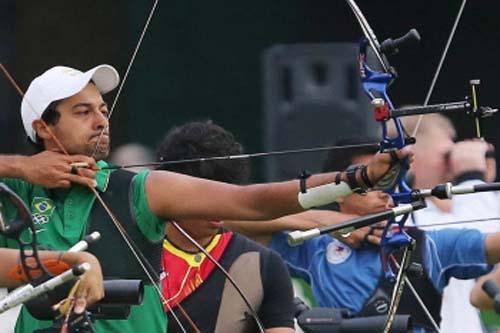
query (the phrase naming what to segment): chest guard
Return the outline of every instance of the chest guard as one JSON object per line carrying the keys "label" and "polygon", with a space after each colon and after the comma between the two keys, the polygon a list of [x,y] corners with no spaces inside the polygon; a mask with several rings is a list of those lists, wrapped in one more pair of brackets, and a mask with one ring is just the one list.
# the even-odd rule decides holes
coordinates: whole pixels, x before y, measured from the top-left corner
{"label": "chest guard", "polygon": [[[101,240],[91,245],[89,251],[97,257],[100,261],[105,279],[115,278],[130,279],[141,279],[146,283],[150,283],[148,278],[122,237],[117,228],[102,206],[96,201],[91,211],[87,225],[87,232],[97,231],[101,232]],[[161,256],[162,242],[154,243],[147,239],[140,230],[135,220],[133,212],[133,202],[131,185],[134,173],[122,169],[111,173],[107,190],[100,196],[115,215],[132,241],[132,245],[138,253],[150,274],[158,282],[161,269]]]}
{"label": "chest guard", "polygon": [[[423,268],[423,275],[419,276],[413,276],[407,275],[409,279],[419,295],[421,295],[434,320],[438,323],[441,321],[440,313],[442,300],[442,294],[437,291],[427,274],[427,270],[424,263],[425,239],[425,232],[416,228],[407,228],[407,233],[418,242],[416,250],[412,252],[411,262],[420,264]],[[358,316],[364,317],[367,316],[374,316],[386,314],[389,308],[393,286],[381,273],[377,287],[372,295],[369,297]],[[401,300],[397,312],[399,314],[409,314],[411,317],[415,326],[423,327],[432,331],[434,330],[433,325],[415,299],[411,291],[406,287],[403,292]],[[399,261],[399,252],[395,252],[395,258]]]}

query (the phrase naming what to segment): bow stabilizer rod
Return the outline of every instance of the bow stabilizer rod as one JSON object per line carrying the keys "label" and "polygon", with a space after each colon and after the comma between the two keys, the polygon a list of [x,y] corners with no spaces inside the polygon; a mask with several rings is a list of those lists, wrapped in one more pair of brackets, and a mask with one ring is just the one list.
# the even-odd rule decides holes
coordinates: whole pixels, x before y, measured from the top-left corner
{"label": "bow stabilizer rod", "polygon": [[55,288],[75,279],[82,275],[87,271],[90,270],[90,264],[86,262],[75,266],[58,275],[53,277],[46,281],[36,286],[28,284],[15,290],[2,299],[0,301],[0,314],[18,305],[22,304],[39,296],[47,293],[55,289]]}
{"label": "bow stabilizer rod", "polygon": [[101,234],[97,231],[95,231],[87,235],[80,241],[75,244],[70,248],[69,247],[68,252],[76,252],[85,251],[88,247],[91,244],[101,239]]}
{"label": "bow stabilizer rod", "polygon": [[393,208],[381,212],[355,218],[342,223],[319,228],[315,228],[303,231],[297,230],[288,234],[288,242],[290,246],[296,246],[302,244],[304,241],[327,233],[336,232],[348,233],[360,228],[403,215],[426,207],[425,201],[417,201],[409,204],[401,204]]}
{"label": "bow stabilizer rod", "polygon": [[474,193],[494,191],[500,191],[500,182],[485,183],[481,184],[469,185],[458,185],[454,186],[449,181],[448,183],[440,184],[431,189],[426,189],[414,190],[410,196],[415,200],[420,200],[424,198],[433,196],[440,199],[449,199],[453,197],[453,195],[469,194]]}
{"label": "bow stabilizer rod", "polygon": [[485,118],[491,116],[499,110],[488,106],[474,107],[469,100],[436,104],[424,106],[412,106],[397,108],[390,110],[381,98],[375,98],[372,102],[375,108],[375,119],[378,121],[387,121],[387,120],[406,116],[421,115],[433,113],[444,113],[465,112],[468,114],[473,114],[476,120],[476,132],[480,133],[478,122],[480,118]]}

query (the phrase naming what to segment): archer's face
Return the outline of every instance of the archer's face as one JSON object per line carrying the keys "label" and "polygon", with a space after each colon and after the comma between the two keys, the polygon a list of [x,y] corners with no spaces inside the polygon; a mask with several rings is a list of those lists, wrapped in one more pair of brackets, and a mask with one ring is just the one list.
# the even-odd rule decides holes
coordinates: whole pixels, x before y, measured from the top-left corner
{"label": "archer's face", "polygon": [[180,226],[197,241],[202,241],[206,238],[210,238],[217,234],[219,230],[223,225],[223,221],[207,220],[180,220],[182,221],[177,221]]}
{"label": "archer's face", "polygon": [[[104,102],[100,93],[94,84],[89,83],[82,91],[75,95],[64,100],[56,107],[61,116],[57,124],[50,126],[56,138],[60,140],[65,149],[71,154],[81,154],[89,156],[94,155],[95,159],[98,160],[106,158],[109,152],[110,144],[108,122],[108,111],[107,104]],[[104,129],[104,132],[97,147],[96,147],[100,134]]]}

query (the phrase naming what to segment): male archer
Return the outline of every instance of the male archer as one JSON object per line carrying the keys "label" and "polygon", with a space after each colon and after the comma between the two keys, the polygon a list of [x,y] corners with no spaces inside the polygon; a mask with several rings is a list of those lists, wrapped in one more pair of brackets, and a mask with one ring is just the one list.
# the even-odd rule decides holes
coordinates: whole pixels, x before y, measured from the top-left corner
{"label": "male archer", "polygon": [[[490,150],[494,147],[479,140],[468,140],[455,142],[456,132],[452,122],[442,114],[429,114],[422,118],[416,137],[417,142],[414,147],[416,159],[410,171],[415,181],[415,188],[431,188],[439,183],[452,182],[457,185],[474,185],[495,180],[495,159]],[[449,200],[442,200],[435,198],[426,199],[427,209],[415,212],[408,223],[418,226],[424,224],[430,224],[427,230],[431,228],[440,229],[444,227],[438,225],[433,227],[432,224],[441,222],[488,218],[496,215],[500,208],[495,192],[485,192],[472,194],[456,196]],[[441,310],[441,333],[452,333],[462,330],[468,332],[482,332],[484,326],[476,308],[469,304],[470,293],[475,283],[475,279],[461,280],[452,278],[443,294],[443,304]],[[462,224],[461,227],[477,229],[483,233],[500,231],[500,226],[497,221]],[[419,116],[403,117],[402,121],[408,131],[413,132]]]}
{"label": "male archer", "polygon": [[[180,306],[188,314],[193,325],[203,332],[252,332],[256,329],[254,318],[248,315],[249,309],[241,297],[219,269],[171,223],[167,223],[163,248],[163,267],[166,273],[162,282],[163,292],[169,304],[166,310],[169,316],[169,333],[182,332],[177,324],[171,317],[174,311],[189,328],[189,321],[184,318]],[[181,228],[210,253],[235,280],[257,313],[266,333],[290,333],[294,331],[294,314],[295,310],[290,276],[284,263],[277,253],[239,234],[223,229],[224,221],[216,220],[180,220],[176,222]],[[232,134],[214,123],[209,121],[187,123],[169,131],[158,148],[158,160],[178,160],[228,155],[238,155],[244,153],[242,145],[238,143]],[[237,160],[215,161],[167,165],[159,168],[198,177],[236,184],[244,184],[248,182],[250,172],[248,160]]]}
{"label": "male archer", "polygon": [[[160,297],[154,286],[160,267],[161,241],[164,235],[165,221],[174,220],[205,219],[263,220],[303,211],[311,207],[331,202],[356,190],[366,189],[368,184],[374,184],[397,173],[388,171],[397,167],[389,154],[378,154],[369,165],[350,172],[333,172],[311,176],[300,186],[298,181],[241,186],[212,181],[164,171],[145,171],[136,175],[130,172],[105,170],[108,165],[102,160],[107,157],[110,145],[108,107],[101,96],[118,86],[119,77],[115,69],[103,64],[85,72],[62,66],[53,67],[32,81],[23,99],[21,113],[25,130],[30,140],[42,151],[34,156],[0,156],[0,178],[16,192],[31,209],[35,219],[39,243],[56,250],[66,250],[90,230],[99,230],[103,238],[90,249],[100,260],[105,277],[140,278],[151,283],[146,286],[143,305],[133,308],[127,321],[97,321],[95,326],[99,332],[165,332],[167,322]],[[94,188],[118,219],[127,236],[150,262],[142,267],[111,220],[108,210],[103,207],[89,187]],[[51,324],[34,319],[24,310],[19,317],[16,332],[28,332]],[[7,216],[12,218],[16,212],[8,202],[4,202]],[[74,162],[84,162],[90,167],[76,172]],[[13,242],[0,237],[0,246],[17,247]],[[397,152],[398,158],[408,157],[409,151],[405,149]],[[153,277],[153,283],[148,279],[146,271]],[[86,297],[79,291],[76,296]]]}
{"label": "male archer", "polygon": [[[326,235],[311,239],[296,247],[291,247],[287,242],[285,230],[317,228],[319,226],[338,223],[339,213],[328,210],[312,210],[295,215],[283,217],[270,222],[226,222],[227,228],[244,233],[265,243],[280,254],[287,264],[292,276],[306,279],[310,283],[314,296],[321,307],[348,308],[354,315],[362,317],[386,314],[394,285],[387,282],[383,273],[380,255],[379,239],[373,234],[381,232],[377,227],[368,228],[368,232],[355,242],[345,243],[342,236],[333,237]],[[441,230],[425,231],[413,227],[406,230],[418,243],[411,260],[422,265],[424,274],[421,278],[409,277],[432,317],[432,320],[427,316],[409,289],[405,287],[397,313],[411,315],[415,328],[413,332],[418,333],[436,332],[433,321],[439,326],[442,295],[451,278],[464,279],[476,278],[489,272],[500,260],[500,232],[484,234],[474,229],[445,228]],[[391,197],[382,191],[372,191],[364,195],[355,194],[338,200],[340,213],[360,215],[379,212],[393,206]],[[331,152],[326,165],[335,168],[357,163],[365,163],[371,159],[374,152],[367,148],[360,148],[346,152]],[[471,151],[470,161],[465,171],[475,170],[482,165],[480,161],[484,156],[487,144],[482,142],[482,147]],[[432,221],[422,221],[428,225]]]}

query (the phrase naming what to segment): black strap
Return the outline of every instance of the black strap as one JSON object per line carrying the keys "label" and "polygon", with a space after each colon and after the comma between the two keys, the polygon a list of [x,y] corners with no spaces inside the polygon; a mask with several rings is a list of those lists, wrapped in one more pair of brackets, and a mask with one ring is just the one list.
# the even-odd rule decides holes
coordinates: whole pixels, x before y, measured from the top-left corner
{"label": "black strap", "polygon": [[311,173],[306,170],[302,170],[299,174],[298,179],[299,177],[300,183],[300,192],[302,193],[306,193],[307,191],[306,181],[311,175]]}
{"label": "black strap", "polygon": [[341,174],[342,174],[341,172],[337,172],[337,174],[335,176],[335,184],[338,185],[340,184],[341,180]]}
{"label": "black strap", "polygon": [[368,175],[368,167],[365,165],[363,165],[361,169],[361,178],[363,182],[364,182],[367,188],[371,188],[374,186]]}

